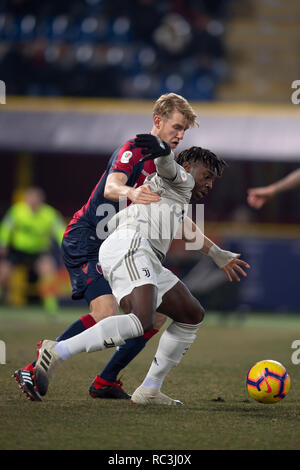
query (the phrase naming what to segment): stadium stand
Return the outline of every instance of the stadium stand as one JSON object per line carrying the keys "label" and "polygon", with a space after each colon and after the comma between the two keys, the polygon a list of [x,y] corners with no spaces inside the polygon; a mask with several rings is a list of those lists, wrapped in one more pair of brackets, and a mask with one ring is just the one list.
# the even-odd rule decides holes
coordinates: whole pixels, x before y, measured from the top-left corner
{"label": "stadium stand", "polygon": [[187,1],[177,0],[157,2],[153,0],[91,0],[59,1],[13,0],[2,2],[0,9],[0,61],[2,73],[1,79],[7,83],[7,94],[37,96],[76,96],[148,98],[154,98],[164,92],[172,91],[180,93],[191,99],[210,100],[215,98],[217,86],[226,73],[225,49],[223,44],[224,22],[226,18],[226,1],[191,0]]}
{"label": "stadium stand", "polygon": [[224,40],[226,44],[228,69],[230,71],[218,90],[218,96],[219,100],[239,101],[274,102],[272,103],[288,102],[290,98],[291,83],[299,76],[299,30],[300,4],[298,0],[289,0],[288,4],[283,0],[248,0],[236,1],[231,2]]}

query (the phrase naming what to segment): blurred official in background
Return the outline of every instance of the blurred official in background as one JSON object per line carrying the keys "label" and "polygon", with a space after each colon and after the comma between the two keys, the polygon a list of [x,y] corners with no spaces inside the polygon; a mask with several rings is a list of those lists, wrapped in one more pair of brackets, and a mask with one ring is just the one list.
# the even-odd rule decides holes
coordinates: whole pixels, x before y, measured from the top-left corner
{"label": "blurred official in background", "polygon": [[[48,313],[55,313],[57,309],[56,288],[56,263],[51,251],[52,242],[56,241],[60,246],[65,228],[64,220],[57,210],[45,203],[45,195],[42,189],[35,187],[29,187],[24,194],[23,200],[14,204],[9,208],[2,221],[0,228],[0,252],[1,256],[0,267],[0,285],[2,292],[2,298],[4,302],[9,301],[8,290],[10,281],[16,267],[23,267],[25,275],[35,274],[37,278],[37,293],[41,299],[44,307]],[[29,286],[25,280],[24,285]]]}

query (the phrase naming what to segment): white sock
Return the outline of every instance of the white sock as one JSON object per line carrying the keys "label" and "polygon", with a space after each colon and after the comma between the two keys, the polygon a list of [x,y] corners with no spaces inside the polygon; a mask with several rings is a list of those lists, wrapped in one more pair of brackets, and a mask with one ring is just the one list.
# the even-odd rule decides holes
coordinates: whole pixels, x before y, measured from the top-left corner
{"label": "white sock", "polygon": [[81,333],[71,338],[58,342],[55,347],[56,351],[63,360],[68,359],[69,357],[84,351],[91,352],[117,346],[125,343],[126,339],[142,336],[144,332],[142,325],[137,316],[131,313],[127,315],[118,315],[109,317],[102,320],[95,325]]}
{"label": "white sock", "polygon": [[169,371],[178,364],[193,342],[196,337],[196,334],[200,324],[194,325],[187,324],[176,322],[172,322],[170,326],[165,330],[161,337],[155,357],[151,365],[146,377],[141,385],[153,388],[160,389],[165,378]]}

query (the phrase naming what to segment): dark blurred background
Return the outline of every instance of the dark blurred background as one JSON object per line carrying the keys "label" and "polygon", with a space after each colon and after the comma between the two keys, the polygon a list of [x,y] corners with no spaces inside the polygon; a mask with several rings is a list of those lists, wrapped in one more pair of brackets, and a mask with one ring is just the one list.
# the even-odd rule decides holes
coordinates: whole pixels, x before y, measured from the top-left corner
{"label": "dark blurred background", "polygon": [[223,39],[224,27],[223,22],[227,16],[227,0],[204,1],[104,0],[65,0],[59,1],[14,0],[1,2],[0,30],[2,79],[7,83],[7,93],[20,95],[114,97],[156,98],[167,88],[189,95],[189,99],[214,99],[216,84],[226,75],[226,63]]}
{"label": "dark blurred background", "polygon": [[[298,290],[300,246],[299,238],[300,190],[294,190],[281,195],[258,211],[250,208],[246,200],[248,188],[266,185],[281,178],[299,166],[299,107],[291,102],[292,82],[300,78],[299,48],[300,44],[300,3],[295,0],[51,0],[1,0],[0,5],[0,78],[6,85],[6,103],[0,105],[0,154],[2,165],[0,180],[0,218],[28,185],[36,184],[45,190],[48,202],[59,210],[67,221],[86,201],[104,169],[112,151],[135,132],[150,130],[152,104],[162,93],[175,92],[187,98],[199,113],[200,128],[187,135],[187,144],[207,146],[227,160],[229,166],[205,202],[206,233],[226,248],[239,252],[252,266],[252,272],[240,287],[228,285],[207,259],[192,252],[183,252],[181,244],[176,242],[168,258],[169,266],[183,277],[195,294],[211,309],[240,312],[255,311],[300,311]],[[128,110],[128,120],[122,120]]]}

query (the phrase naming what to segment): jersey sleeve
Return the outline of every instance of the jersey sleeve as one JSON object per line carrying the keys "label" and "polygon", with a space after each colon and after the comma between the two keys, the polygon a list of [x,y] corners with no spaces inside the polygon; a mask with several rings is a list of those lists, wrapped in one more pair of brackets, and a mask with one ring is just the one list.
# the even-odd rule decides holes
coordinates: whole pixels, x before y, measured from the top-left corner
{"label": "jersey sleeve", "polygon": [[123,172],[129,177],[131,174],[134,166],[139,162],[142,157],[141,149],[135,147],[133,141],[128,141],[121,147],[119,151],[116,159],[114,164],[111,169],[112,172]]}
{"label": "jersey sleeve", "polygon": [[176,177],[172,180],[172,184],[177,187],[180,188],[187,190],[187,192],[192,191],[195,185],[195,181],[193,177],[190,173],[186,172],[184,168],[176,163],[177,171]]}
{"label": "jersey sleeve", "polygon": [[177,172],[176,164],[174,160],[174,155],[172,151],[171,151],[170,155],[162,157],[159,157],[155,159],[155,164],[157,169],[157,173],[162,177],[164,178],[173,180],[176,176]]}

